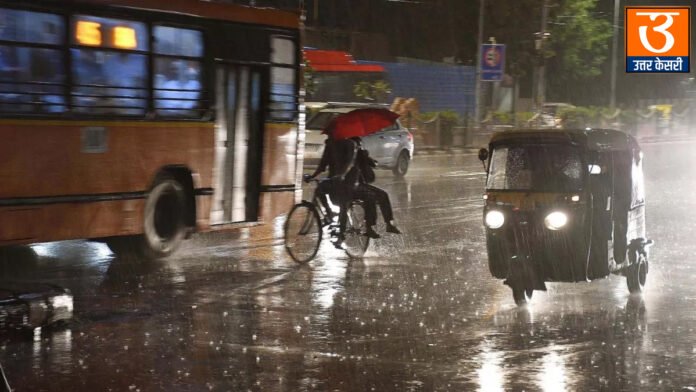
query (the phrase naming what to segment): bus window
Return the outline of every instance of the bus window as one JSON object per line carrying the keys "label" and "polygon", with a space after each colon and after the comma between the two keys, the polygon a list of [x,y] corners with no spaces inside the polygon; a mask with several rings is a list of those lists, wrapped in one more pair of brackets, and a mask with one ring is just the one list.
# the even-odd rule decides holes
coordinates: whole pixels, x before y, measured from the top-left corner
{"label": "bus window", "polygon": [[155,53],[165,55],[199,58],[203,56],[203,40],[201,31],[163,26],[154,26],[155,48]]}
{"label": "bus window", "polygon": [[272,37],[271,44],[271,63],[278,64],[291,65],[295,64],[296,49],[293,41],[289,39],[281,37]]}
{"label": "bus window", "polygon": [[147,56],[141,52],[147,51],[147,29],[144,23],[116,19],[87,16],[78,16],[74,19],[73,30],[73,41],[79,47],[71,49],[73,80],[72,101],[76,112],[102,114],[141,115],[145,114],[147,93]]}
{"label": "bus window", "polygon": [[154,63],[155,67],[155,107],[158,115],[168,117],[201,117],[201,97],[202,93],[201,64],[200,59],[203,55],[203,40],[201,31],[163,26],[154,27],[155,46],[154,51],[156,55]]}
{"label": "bus window", "polygon": [[270,115],[271,119],[283,121],[292,121],[295,117],[297,109],[297,98],[295,94],[296,75],[294,65],[296,58],[296,49],[295,42],[287,38],[283,37],[273,36],[271,39],[271,61],[273,65],[271,72],[271,80]]}
{"label": "bus window", "polygon": [[63,40],[64,24],[60,16],[52,14],[8,9],[0,9],[0,40],[7,41],[7,44],[0,45],[0,111],[12,113],[21,112],[48,113],[60,113],[65,111],[64,91],[65,75],[63,56],[59,46]]}

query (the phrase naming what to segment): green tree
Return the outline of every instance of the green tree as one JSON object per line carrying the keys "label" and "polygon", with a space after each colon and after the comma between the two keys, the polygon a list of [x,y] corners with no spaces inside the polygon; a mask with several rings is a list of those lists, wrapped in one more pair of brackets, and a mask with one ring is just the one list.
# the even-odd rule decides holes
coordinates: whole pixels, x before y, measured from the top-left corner
{"label": "green tree", "polygon": [[609,58],[612,33],[612,27],[608,15],[598,18],[597,7],[597,0],[564,0],[552,19],[550,42],[544,55],[548,58],[549,75],[553,75],[548,84],[550,95],[568,99],[573,94],[577,94],[576,88],[591,82],[599,82],[596,78],[602,74],[603,66]]}
{"label": "green tree", "polygon": [[506,71],[514,77],[519,78],[531,77],[536,66],[546,60],[547,68],[546,76],[548,97],[561,96],[565,98],[577,91],[577,87],[589,83],[596,82],[609,55],[611,37],[612,33],[610,15],[598,12],[599,0],[564,0],[548,1],[547,31],[550,35],[544,46],[543,52],[539,52],[535,47],[536,33],[541,32],[541,18],[544,0],[519,0],[512,2],[506,2],[503,7],[499,2],[487,1],[486,14],[485,37],[496,36],[497,42],[506,44]]}
{"label": "green tree", "polygon": [[365,81],[360,82],[354,85],[353,90],[354,95],[357,97],[367,101],[386,102],[387,96],[391,92],[390,85],[385,80],[379,80],[372,83]]}

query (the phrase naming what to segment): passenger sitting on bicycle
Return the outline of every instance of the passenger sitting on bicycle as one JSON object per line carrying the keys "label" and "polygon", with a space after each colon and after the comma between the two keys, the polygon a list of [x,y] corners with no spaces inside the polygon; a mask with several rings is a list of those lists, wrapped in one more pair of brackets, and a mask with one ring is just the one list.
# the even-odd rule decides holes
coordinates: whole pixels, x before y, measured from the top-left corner
{"label": "passenger sitting on bicycle", "polygon": [[354,190],[355,193],[354,198],[362,200],[366,203],[366,222],[368,226],[368,231],[372,230],[372,226],[376,224],[377,217],[375,204],[379,205],[386,227],[386,232],[396,234],[401,234],[394,221],[393,211],[388,193],[382,189],[370,184],[376,180],[376,176],[373,169],[376,167],[377,162],[369,156],[369,152],[362,147],[362,141],[358,138],[354,138],[358,146],[358,150],[356,156],[354,166],[359,170],[360,174],[358,183]]}

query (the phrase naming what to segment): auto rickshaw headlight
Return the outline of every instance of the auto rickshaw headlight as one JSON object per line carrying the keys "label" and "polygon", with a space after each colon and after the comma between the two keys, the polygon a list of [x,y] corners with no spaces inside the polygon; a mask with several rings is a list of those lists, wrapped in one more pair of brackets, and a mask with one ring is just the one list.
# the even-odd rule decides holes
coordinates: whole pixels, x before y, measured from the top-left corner
{"label": "auto rickshaw headlight", "polygon": [[500,228],[504,224],[505,218],[503,213],[499,211],[495,210],[491,210],[486,213],[485,218],[485,222],[488,227],[492,229],[496,229]]}
{"label": "auto rickshaw headlight", "polygon": [[567,224],[568,220],[568,216],[563,212],[558,211],[554,211],[547,215],[544,221],[546,227],[551,230],[559,230]]}

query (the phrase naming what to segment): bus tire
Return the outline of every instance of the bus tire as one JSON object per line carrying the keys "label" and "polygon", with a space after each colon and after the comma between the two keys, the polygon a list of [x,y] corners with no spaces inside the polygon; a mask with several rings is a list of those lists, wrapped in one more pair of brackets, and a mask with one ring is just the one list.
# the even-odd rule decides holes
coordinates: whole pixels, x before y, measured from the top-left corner
{"label": "bus tire", "polygon": [[132,258],[157,259],[166,257],[174,253],[186,236],[187,232],[186,215],[187,209],[186,192],[183,186],[174,177],[167,175],[159,175],[148,194],[145,203],[143,221],[143,234],[126,236],[110,237],[105,241],[113,253],[121,258]]}
{"label": "bus tire", "polygon": [[187,233],[187,196],[184,186],[172,176],[166,175],[160,175],[156,180],[146,199],[144,210],[142,244],[142,255],[150,259],[167,257],[176,251],[183,241]]}

